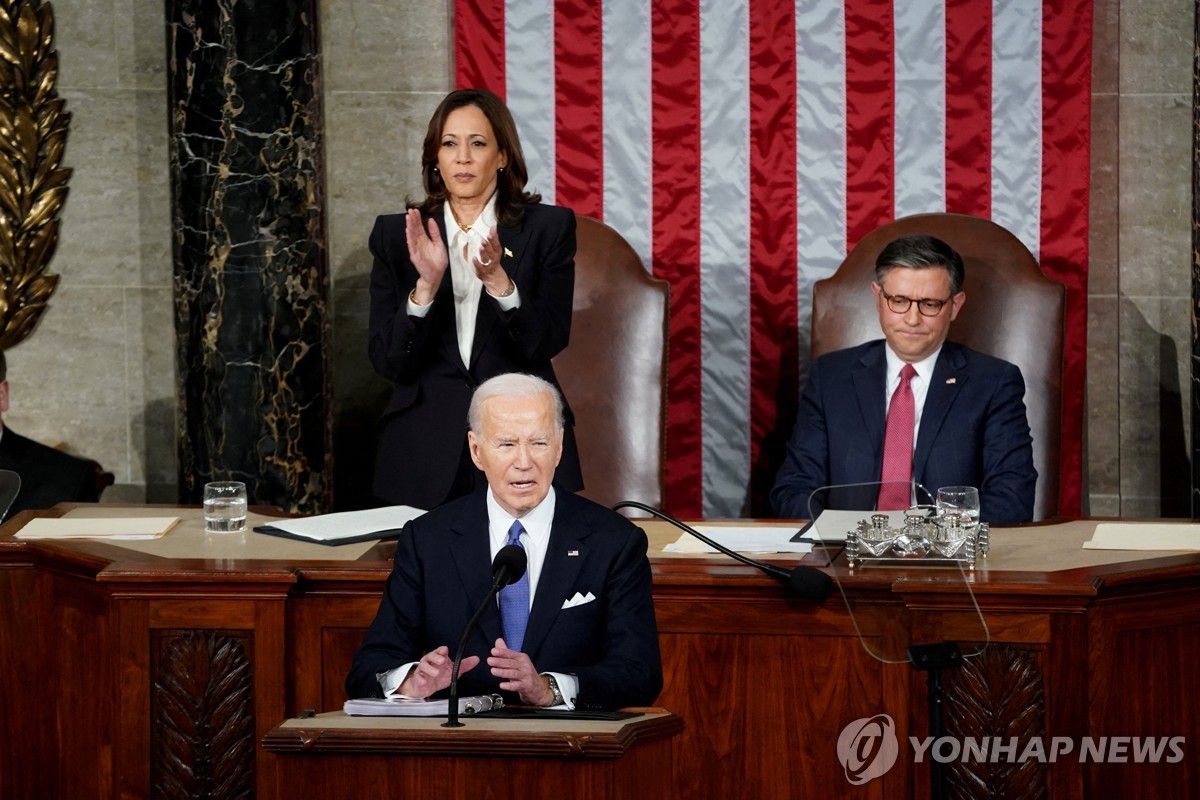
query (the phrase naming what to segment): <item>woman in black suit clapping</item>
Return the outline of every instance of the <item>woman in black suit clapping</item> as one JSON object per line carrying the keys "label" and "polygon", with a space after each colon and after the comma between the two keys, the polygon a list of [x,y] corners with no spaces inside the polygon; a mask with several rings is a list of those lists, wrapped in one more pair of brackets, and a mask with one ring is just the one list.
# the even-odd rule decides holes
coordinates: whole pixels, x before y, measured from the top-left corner
{"label": "woman in black suit clapping", "polygon": [[[395,384],[394,391],[381,419],[374,489],[381,502],[431,508],[485,485],[467,450],[467,409],[476,385],[506,371],[534,374],[558,386],[550,360],[569,343],[574,279],[575,217],[570,209],[540,204],[540,196],[525,191],[527,172],[515,124],[504,102],[486,89],[463,89],[448,94],[431,117],[424,143],[421,167],[426,198],[419,205],[410,202],[407,213],[379,216],[368,243],[373,257],[368,352],[375,370]],[[569,406],[564,404],[565,426],[562,458],[554,477],[556,487],[575,492],[583,487]]]}

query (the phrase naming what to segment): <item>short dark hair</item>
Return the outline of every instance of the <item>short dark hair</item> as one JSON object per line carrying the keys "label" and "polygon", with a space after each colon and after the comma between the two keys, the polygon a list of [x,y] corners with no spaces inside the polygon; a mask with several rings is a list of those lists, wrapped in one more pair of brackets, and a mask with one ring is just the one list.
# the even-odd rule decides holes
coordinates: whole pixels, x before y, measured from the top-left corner
{"label": "short dark hair", "polygon": [[948,271],[952,296],[957,294],[962,290],[965,274],[964,262],[959,254],[945,242],[935,237],[926,235],[911,235],[896,239],[890,243],[881,251],[876,260],[875,273],[875,281],[881,285],[888,272],[893,268],[897,267],[918,269],[940,267]]}
{"label": "short dark hair", "polygon": [[487,118],[493,130],[498,148],[507,156],[506,167],[497,175],[496,212],[499,223],[506,226],[516,225],[523,219],[526,206],[540,202],[541,195],[524,191],[528,174],[515,122],[509,110],[502,100],[488,89],[468,88],[451,92],[440,103],[429,122],[422,151],[422,176],[426,199],[418,206],[410,201],[409,205],[420,209],[423,216],[428,217],[439,211],[449,194],[438,170],[438,153],[446,120],[453,111],[466,106],[477,106]]}
{"label": "short dark hair", "polygon": [[4,351],[0,349],[0,383],[6,380],[7,369],[6,362],[6,357]]}

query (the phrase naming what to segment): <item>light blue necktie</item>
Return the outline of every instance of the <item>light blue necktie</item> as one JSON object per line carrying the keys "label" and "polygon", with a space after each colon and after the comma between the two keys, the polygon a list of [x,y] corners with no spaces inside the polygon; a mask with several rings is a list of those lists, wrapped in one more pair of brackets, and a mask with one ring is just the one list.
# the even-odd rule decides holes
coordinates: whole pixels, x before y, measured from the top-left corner
{"label": "light blue necktie", "polygon": [[[518,580],[501,589],[499,596],[500,608],[505,642],[511,650],[520,651],[522,647],[529,615],[529,574],[527,569]],[[506,544],[524,548],[520,540],[520,535],[526,531],[518,519],[510,527]]]}

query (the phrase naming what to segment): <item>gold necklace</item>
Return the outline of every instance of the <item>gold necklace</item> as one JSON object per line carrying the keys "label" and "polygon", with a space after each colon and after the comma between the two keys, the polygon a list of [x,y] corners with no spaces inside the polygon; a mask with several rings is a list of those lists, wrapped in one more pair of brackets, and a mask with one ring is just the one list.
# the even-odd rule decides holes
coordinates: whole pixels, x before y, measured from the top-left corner
{"label": "gold necklace", "polygon": [[473,225],[467,225],[462,223],[459,219],[452,205],[451,204],[450,208],[453,217],[456,223],[461,230],[466,233],[470,232]]}

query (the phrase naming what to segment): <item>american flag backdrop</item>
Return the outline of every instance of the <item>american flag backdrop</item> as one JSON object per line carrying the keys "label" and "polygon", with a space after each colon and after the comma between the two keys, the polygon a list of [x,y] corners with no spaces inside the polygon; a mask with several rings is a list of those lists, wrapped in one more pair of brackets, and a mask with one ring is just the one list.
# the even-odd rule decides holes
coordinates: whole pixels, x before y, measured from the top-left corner
{"label": "american flag backdrop", "polygon": [[1015,233],[1039,260],[1045,273],[1068,286],[1061,509],[1079,512],[1086,322],[1092,5],[1088,0],[454,0],[456,85],[486,86],[505,98],[517,121],[534,188],[549,201],[601,219],[621,232],[657,276],[671,282],[666,504],[675,514],[710,517],[770,514],[766,500],[807,372],[812,283],[831,274],[856,241],[884,222],[915,213],[947,211],[987,216]]}

